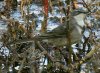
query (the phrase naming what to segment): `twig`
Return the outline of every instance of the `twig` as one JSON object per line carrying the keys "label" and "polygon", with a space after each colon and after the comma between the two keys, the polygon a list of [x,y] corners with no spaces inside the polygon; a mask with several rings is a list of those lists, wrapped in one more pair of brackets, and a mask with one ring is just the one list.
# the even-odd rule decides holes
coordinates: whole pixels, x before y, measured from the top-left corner
{"label": "twig", "polygon": [[48,54],[46,50],[42,47],[39,41],[37,42],[36,42],[38,46],[39,46],[42,51],[46,51],[45,55],[53,62],[55,62],[54,64],[56,65],[57,63],[57,66],[62,68],[63,69],[67,71],[68,70],[72,68],[69,68],[66,66],[60,63],[55,61],[55,59]]}
{"label": "twig", "polygon": [[94,48],[84,57],[77,63],[74,64],[73,67],[76,67],[80,64],[84,64],[82,63],[86,62],[87,59],[92,57],[94,54],[95,53],[99,50],[97,49],[100,49],[100,42],[99,44],[95,44]]}
{"label": "twig", "polygon": [[26,59],[24,56],[24,59],[23,59],[20,67],[18,73],[22,73],[21,72],[24,66],[24,63]]}
{"label": "twig", "polygon": [[[92,50],[82,59],[83,61],[83,62],[89,58],[93,56],[93,54],[97,52],[98,50],[99,48],[100,50],[100,43],[98,44],[96,44]],[[82,62],[81,61],[81,63],[82,63]]]}
{"label": "twig", "polygon": [[91,11],[88,6],[84,0],[81,1],[83,1],[83,5],[84,3],[89,12],[91,12]]}
{"label": "twig", "polygon": [[54,62],[54,58],[50,56],[47,52],[41,45],[39,41],[37,42],[36,42],[38,46],[39,46],[41,51],[45,51],[46,52],[45,55],[48,56],[51,61]]}

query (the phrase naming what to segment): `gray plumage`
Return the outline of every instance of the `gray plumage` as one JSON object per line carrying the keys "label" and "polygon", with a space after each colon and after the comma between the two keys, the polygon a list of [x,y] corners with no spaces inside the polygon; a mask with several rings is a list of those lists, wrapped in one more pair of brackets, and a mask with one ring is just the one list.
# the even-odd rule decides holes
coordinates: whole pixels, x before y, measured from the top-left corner
{"label": "gray plumage", "polygon": [[[82,32],[81,34],[82,30],[82,27],[80,25],[82,24],[78,24],[78,21],[77,23],[78,20],[75,20],[77,19],[72,16],[70,16],[69,20],[69,24],[68,26],[68,21],[66,21],[62,24],[56,28],[49,32],[43,34],[40,36],[48,39],[44,41],[47,41],[45,42],[52,44],[56,46],[62,46],[67,45],[67,40],[69,35],[67,34],[70,33],[71,43],[72,44],[80,41],[80,40],[82,36]],[[68,20],[67,18],[66,20]]]}

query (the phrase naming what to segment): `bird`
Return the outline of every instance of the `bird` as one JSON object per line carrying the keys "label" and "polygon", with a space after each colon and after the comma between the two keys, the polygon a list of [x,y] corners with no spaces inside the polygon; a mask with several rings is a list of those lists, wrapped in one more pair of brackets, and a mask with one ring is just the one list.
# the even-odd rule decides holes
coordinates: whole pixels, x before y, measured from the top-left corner
{"label": "bird", "polygon": [[[52,30],[52,31],[41,34],[40,37],[45,38],[44,40],[43,38],[43,41],[49,43],[47,44],[51,44],[55,46],[66,46],[68,42],[68,39],[67,41],[69,34],[67,33],[70,33],[71,40],[71,44],[72,44],[76,43],[80,41],[82,37],[82,33],[84,25],[85,25],[83,20],[86,14],[84,13],[77,13],[79,14],[76,13],[75,15],[71,15],[69,16],[69,20],[68,19],[64,19],[67,20],[62,24]],[[68,21],[69,21],[69,25],[68,26]]]}

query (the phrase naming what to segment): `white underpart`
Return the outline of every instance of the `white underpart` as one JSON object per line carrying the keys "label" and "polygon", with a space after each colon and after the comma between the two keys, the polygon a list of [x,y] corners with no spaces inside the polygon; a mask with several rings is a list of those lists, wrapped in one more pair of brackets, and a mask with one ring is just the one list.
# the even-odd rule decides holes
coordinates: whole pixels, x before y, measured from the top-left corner
{"label": "white underpart", "polygon": [[80,26],[82,27],[85,26],[84,20],[85,16],[85,14],[80,14],[76,16],[73,17],[76,19],[76,20],[78,24],[77,28],[79,33],[81,34],[82,30],[79,26]]}
{"label": "white underpart", "polygon": [[77,27],[79,34],[82,34],[82,30],[78,25]]}
{"label": "white underpart", "polygon": [[76,16],[74,16],[74,17],[79,25],[82,27],[85,26],[84,20],[85,16],[85,14],[80,14]]}

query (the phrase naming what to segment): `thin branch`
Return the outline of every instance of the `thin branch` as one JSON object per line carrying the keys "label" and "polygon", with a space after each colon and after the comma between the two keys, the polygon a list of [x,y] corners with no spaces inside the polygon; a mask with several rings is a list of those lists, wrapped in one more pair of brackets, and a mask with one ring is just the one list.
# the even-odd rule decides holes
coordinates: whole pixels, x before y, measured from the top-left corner
{"label": "thin branch", "polygon": [[60,67],[65,70],[67,71],[68,70],[72,68],[67,67],[67,66],[62,64],[58,62],[57,63],[56,60],[52,57],[47,53],[47,52],[41,45],[39,41],[37,42],[36,42],[38,46],[39,46],[41,50],[46,52],[44,55],[45,55],[53,62],[55,62],[54,64],[58,66],[59,67]]}
{"label": "thin branch", "polygon": [[24,63],[26,59],[24,56],[24,59],[23,59],[20,67],[18,73],[22,73],[21,72],[24,66]]}
{"label": "thin branch", "polygon": [[81,1],[83,1],[83,5],[84,3],[89,12],[91,12],[91,11],[88,6],[84,0]]}
{"label": "thin branch", "polygon": [[55,61],[53,57],[50,56],[47,52],[41,45],[39,41],[35,43],[37,43],[37,45],[41,48],[39,49],[46,52],[45,55],[49,57],[48,58],[53,62]]}
{"label": "thin branch", "polygon": [[82,63],[86,60],[94,55],[94,52],[95,54],[98,50],[99,48],[100,50],[100,43],[98,44],[96,44],[92,50],[81,60],[84,60],[79,62]]}
{"label": "thin branch", "polygon": [[84,64],[82,63],[86,62],[87,59],[92,57],[94,54],[95,53],[100,49],[100,42],[99,44],[95,44],[94,48],[84,57],[77,63],[74,64],[73,67],[76,67],[80,64]]}

